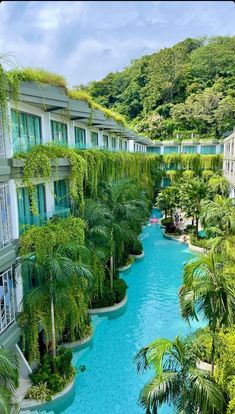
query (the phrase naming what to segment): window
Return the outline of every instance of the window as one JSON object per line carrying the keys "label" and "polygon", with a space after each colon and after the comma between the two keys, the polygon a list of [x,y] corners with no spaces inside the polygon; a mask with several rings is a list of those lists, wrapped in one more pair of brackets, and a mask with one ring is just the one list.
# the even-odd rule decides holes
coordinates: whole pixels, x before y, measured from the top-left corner
{"label": "window", "polygon": [[178,146],[173,146],[171,147],[164,147],[164,153],[167,154],[174,153],[178,153]]}
{"label": "window", "polygon": [[182,149],[182,153],[197,153],[197,146],[183,146]]}
{"label": "window", "polygon": [[122,141],[123,140],[119,139],[119,150],[122,150]]}
{"label": "window", "polygon": [[79,127],[75,127],[75,148],[82,149],[82,148],[86,148],[86,133],[85,129]]}
{"label": "window", "polygon": [[23,151],[24,152],[29,151],[33,146],[41,143],[41,118],[37,116],[27,113],[22,112],[18,112],[14,110],[11,110],[12,133],[13,151],[14,153]]}
{"label": "window", "polygon": [[52,120],[51,121],[51,130],[52,140],[58,144],[64,145],[67,146],[68,139],[67,134],[67,125],[63,123]]}
{"label": "window", "polygon": [[10,244],[12,239],[12,232],[11,219],[10,206],[10,202],[9,189],[8,184],[3,184],[5,185],[0,185],[0,248],[2,248]]}
{"label": "window", "polygon": [[0,273],[0,333],[4,331],[5,328],[9,325],[15,320],[16,310],[16,303],[14,283],[14,279],[13,272],[12,268],[7,269],[9,270]]}
{"label": "window", "polygon": [[98,134],[97,132],[93,132],[92,130],[91,135],[91,141],[92,147],[98,147]]}
{"label": "window", "polygon": [[147,147],[147,152],[160,154],[160,147]]}
{"label": "window", "polygon": [[55,209],[56,211],[69,208],[69,188],[67,180],[60,180],[54,182],[54,186],[55,204]]}
{"label": "window", "polygon": [[103,135],[103,146],[106,150],[108,147],[108,136],[107,135]]}
{"label": "window", "polygon": [[205,154],[203,155],[210,154],[215,154],[216,152],[216,146],[201,146],[201,154]]}
{"label": "window", "polygon": [[116,138],[112,137],[112,149],[116,149]]}
{"label": "window", "polygon": [[128,145],[126,140],[124,143],[125,147],[125,151],[129,150],[128,149]]}
{"label": "window", "polygon": [[34,195],[35,205],[37,209],[37,214],[33,215],[31,211],[30,200],[29,193],[27,188],[21,188],[17,190],[18,211],[20,232],[21,233],[27,229],[28,225],[39,225],[39,226],[44,224],[46,220],[45,188],[43,184],[39,184],[34,187]]}

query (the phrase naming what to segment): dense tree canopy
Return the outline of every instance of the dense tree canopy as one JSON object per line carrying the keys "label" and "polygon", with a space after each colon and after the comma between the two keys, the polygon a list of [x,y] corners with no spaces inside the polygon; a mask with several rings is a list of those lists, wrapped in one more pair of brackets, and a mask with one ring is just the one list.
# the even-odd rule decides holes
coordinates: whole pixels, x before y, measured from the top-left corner
{"label": "dense tree canopy", "polygon": [[143,132],[153,139],[165,139],[170,138],[181,132],[184,138],[190,137],[191,133],[198,134],[200,138],[215,138],[232,129],[235,123],[235,94],[234,90],[235,80],[235,37],[217,37],[213,38],[187,39],[169,48],[165,48],[151,55],[132,61],[130,66],[119,72],[108,74],[102,81],[92,82],[86,88],[95,100],[106,107],[114,109],[124,115],[136,128],[139,132]]}

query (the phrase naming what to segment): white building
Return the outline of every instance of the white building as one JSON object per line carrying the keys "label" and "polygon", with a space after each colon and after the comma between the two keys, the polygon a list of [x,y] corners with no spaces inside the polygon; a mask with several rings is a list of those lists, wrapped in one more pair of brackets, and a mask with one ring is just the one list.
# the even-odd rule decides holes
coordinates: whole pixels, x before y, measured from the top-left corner
{"label": "white building", "polygon": [[20,151],[29,151],[34,145],[42,143],[53,142],[64,144],[69,147],[81,149],[92,148],[104,149],[112,151],[125,151],[146,152],[146,145],[151,141],[136,134],[111,118],[107,118],[102,111],[91,109],[86,102],[70,99],[63,88],[51,86],[43,86],[33,82],[21,83],[20,100],[16,108],[9,92],[9,128],[3,130],[0,124],[0,345],[11,346],[18,342],[19,330],[15,321],[22,300],[23,290],[21,276],[19,269],[16,265],[17,243],[20,233],[32,224],[42,224],[50,217],[54,215],[65,216],[69,213],[68,189],[69,161],[61,160],[59,166],[59,176],[52,174],[51,181],[47,182],[42,178],[34,179],[39,214],[35,216],[31,213],[28,189],[22,185],[22,170],[25,162],[21,159],[13,159],[14,154]]}
{"label": "white building", "polygon": [[227,137],[224,141],[224,154],[223,167],[224,177],[229,181],[230,185],[230,197],[235,198],[235,129],[234,127],[233,133]]}

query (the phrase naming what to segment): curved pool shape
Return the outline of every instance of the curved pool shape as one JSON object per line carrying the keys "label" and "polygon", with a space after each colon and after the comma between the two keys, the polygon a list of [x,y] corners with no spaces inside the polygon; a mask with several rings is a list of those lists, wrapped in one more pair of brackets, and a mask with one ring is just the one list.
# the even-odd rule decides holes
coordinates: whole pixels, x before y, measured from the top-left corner
{"label": "curved pool shape", "polygon": [[[73,362],[78,371],[73,392],[62,400],[48,404],[46,408],[42,408],[39,412],[47,412],[59,414],[144,414],[143,408],[138,405],[138,398],[140,390],[145,383],[151,376],[151,371],[143,375],[138,374],[133,363],[134,358],[139,349],[159,337],[172,338],[178,334],[186,334],[190,332],[189,327],[180,316],[177,293],[180,286],[183,263],[188,260],[190,254],[185,244],[163,238],[159,224],[147,225],[143,230],[140,237],[143,243],[145,255],[143,260],[135,263],[129,273],[122,275],[128,286],[128,303],[125,309],[120,311],[120,314],[107,317],[92,317],[95,331],[93,341],[89,347],[79,352],[74,353]],[[170,407],[161,407],[160,414],[172,414],[174,410]],[[85,365],[86,369],[83,373],[78,370],[81,365]],[[159,212],[154,209],[152,216],[160,217]],[[195,329],[198,325],[194,324],[191,329]]]}

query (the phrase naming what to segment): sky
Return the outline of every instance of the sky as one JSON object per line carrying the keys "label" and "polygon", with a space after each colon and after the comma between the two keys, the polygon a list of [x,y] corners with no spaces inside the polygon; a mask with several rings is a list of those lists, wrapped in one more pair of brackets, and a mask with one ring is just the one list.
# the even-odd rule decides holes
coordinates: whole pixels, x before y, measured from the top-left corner
{"label": "sky", "polygon": [[2,1],[0,5],[0,56],[4,55],[4,61],[10,65],[40,67],[63,75],[67,80],[70,86],[87,83],[93,80],[99,80],[109,73],[118,71],[129,65],[131,60],[172,45],[188,37],[227,35],[235,35],[235,3],[231,1],[87,1]]}

